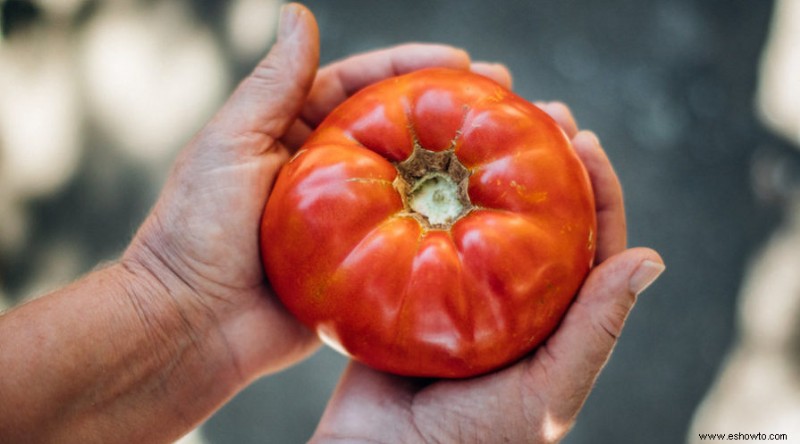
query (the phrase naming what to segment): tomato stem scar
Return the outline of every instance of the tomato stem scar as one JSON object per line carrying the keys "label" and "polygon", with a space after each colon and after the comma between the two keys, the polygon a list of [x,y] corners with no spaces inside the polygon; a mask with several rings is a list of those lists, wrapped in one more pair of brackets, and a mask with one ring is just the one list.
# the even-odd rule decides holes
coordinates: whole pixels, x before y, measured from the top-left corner
{"label": "tomato stem scar", "polygon": [[452,149],[441,151],[430,151],[416,143],[413,152],[406,160],[395,165],[398,174],[393,184],[402,197],[406,215],[418,220],[424,229],[448,229],[458,220],[473,209],[467,191],[470,172],[459,160]]}

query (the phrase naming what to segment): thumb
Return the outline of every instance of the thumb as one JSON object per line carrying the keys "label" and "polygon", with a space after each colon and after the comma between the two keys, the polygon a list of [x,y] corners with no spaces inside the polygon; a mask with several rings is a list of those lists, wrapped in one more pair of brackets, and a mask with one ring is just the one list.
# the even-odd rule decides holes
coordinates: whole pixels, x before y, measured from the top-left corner
{"label": "thumb", "polygon": [[541,353],[548,357],[542,361],[547,374],[560,375],[550,387],[552,396],[583,400],[588,393],[616,343],[625,321],[639,294],[659,277],[665,268],[663,261],[655,251],[645,248],[634,248],[619,253],[609,258],[592,270],[573,304],[569,309],[558,329],[537,353],[534,359],[539,359]]}
{"label": "thumb", "polygon": [[211,124],[215,129],[229,136],[247,136],[258,135],[267,136],[267,145],[282,137],[299,114],[316,75],[319,61],[319,37],[316,21],[311,11],[298,3],[291,3],[284,6],[281,10],[277,40],[265,58],[260,62],[249,76],[243,80]]}

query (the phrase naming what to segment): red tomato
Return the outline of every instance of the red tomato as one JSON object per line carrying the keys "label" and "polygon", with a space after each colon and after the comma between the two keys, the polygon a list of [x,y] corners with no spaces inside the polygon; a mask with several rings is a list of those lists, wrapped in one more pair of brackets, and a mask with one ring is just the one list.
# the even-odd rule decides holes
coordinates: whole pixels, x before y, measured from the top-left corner
{"label": "red tomato", "polygon": [[293,314],[335,348],[372,367],[397,374],[430,377],[465,377],[488,372],[517,360],[545,340],[560,321],[592,265],[595,248],[596,217],[590,181],[565,134],[546,113],[491,80],[466,71],[428,69],[386,80],[365,88],[333,111],[281,171],[264,212],[260,241],[266,273],[279,298]]}

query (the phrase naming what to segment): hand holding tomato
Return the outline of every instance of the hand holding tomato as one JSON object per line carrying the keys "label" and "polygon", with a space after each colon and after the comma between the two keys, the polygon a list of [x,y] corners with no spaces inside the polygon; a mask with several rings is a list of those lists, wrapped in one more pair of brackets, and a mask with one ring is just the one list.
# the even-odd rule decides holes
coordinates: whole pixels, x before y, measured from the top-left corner
{"label": "hand holding tomato", "polygon": [[[288,21],[284,17],[278,43],[250,77],[243,82],[222,110],[182,153],[158,203],[122,259],[129,268],[151,279],[153,288],[165,287],[193,340],[223,347],[239,388],[259,376],[293,364],[318,347],[317,337],[288,314],[264,283],[258,248],[260,216],[279,168],[332,109],[361,88],[385,78],[431,66],[471,69],[510,87],[510,77],[502,66],[471,63],[465,52],[437,45],[408,45],[349,58],[316,72],[319,52],[316,24],[309,10],[290,5]],[[405,442],[432,440],[459,442],[458,432],[486,441],[505,436],[518,443],[561,437],[575,417],[610,352],[636,295],[664,268],[656,252],[644,249],[625,250],[625,227],[621,191],[608,161],[591,133],[579,133],[564,106],[548,105],[542,107],[565,129],[592,182],[597,209],[596,264],[555,334],[529,357],[504,370],[475,379],[428,383],[382,374],[353,363],[347,370],[314,438],[320,441],[335,437]]]}
{"label": "hand holding tomato", "polygon": [[[503,66],[471,63],[465,52],[439,45],[409,45],[357,56],[316,72],[319,52],[316,23],[307,9],[291,4],[283,10],[278,40],[268,56],[239,87],[225,106],[180,155],[156,205],[120,261],[94,271],[74,283],[2,314],[0,323],[0,367],[5,371],[0,386],[0,441],[50,442],[95,441],[171,442],[200,423],[254,378],[297,362],[317,347],[317,338],[284,310],[265,282],[259,256],[259,221],[277,171],[329,111],[356,91],[385,78],[432,66],[477,71],[509,87],[510,76]],[[594,136],[578,131],[564,106],[542,105],[565,129],[590,177],[597,206],[596,264],[556,333],[530,355],[510,367],[478,378],[430,383],[382,374],[353,363],[343,378],[314,437],[315,441],[446,442],[537,442],[557,440],[570,425],[609,353],[636,295],[664,269],[656,252],[644,249],[625,250],[624,211],[618,182]]]}

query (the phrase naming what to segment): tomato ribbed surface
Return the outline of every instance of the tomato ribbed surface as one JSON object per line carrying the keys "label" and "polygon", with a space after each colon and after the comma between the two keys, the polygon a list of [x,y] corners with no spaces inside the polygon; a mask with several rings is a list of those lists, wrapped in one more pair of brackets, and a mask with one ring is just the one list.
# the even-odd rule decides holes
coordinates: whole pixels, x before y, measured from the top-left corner
{"label": "tomato ribbed surface", "polygon": [[[431,377],[466,377],[490,371],[522,357],[545,339],[557,325],[591,267],[595,246],[595,210],[589,178],[562,130],[547,114],[489,79],[464,71],[429,69],[393,78],[363,89],[332,112],[279,173],[262,220],[261,244],[266,274],[279,298],[294,315],[346,354],[373,367],[398,374]],[[419,149],[451,156],[469,172],[464,186],[470,207],[461,217],[445,226],[430,226],[419,214],[412,217],[402,190],[398,186],[398,167]]]}

